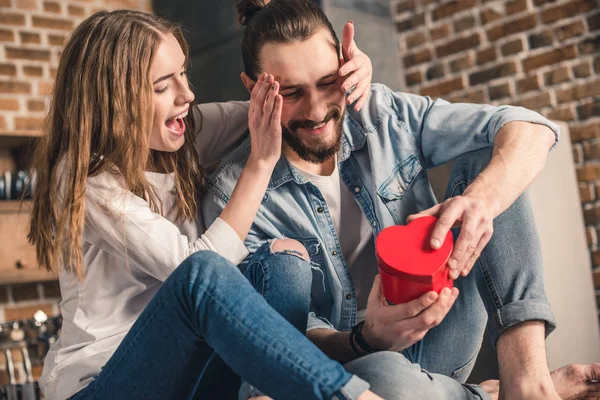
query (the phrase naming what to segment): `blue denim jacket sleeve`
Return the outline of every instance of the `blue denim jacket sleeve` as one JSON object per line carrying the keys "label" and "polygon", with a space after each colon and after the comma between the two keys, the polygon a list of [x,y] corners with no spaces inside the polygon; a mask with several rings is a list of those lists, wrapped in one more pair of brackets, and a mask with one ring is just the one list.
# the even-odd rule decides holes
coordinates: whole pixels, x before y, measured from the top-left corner
{"label": "blue denim jacket sleeve", "polygon": [[536,112],[521,107],[509,106],[499,106],[459,103],[450,103],[442,99],[431,100],[431,98],[407,93],[394,92],[386,88],[393,100],[392,104],[400,121],[404,123],[420,147],[425,168],[431,168],[445,163],[465,153],[492,146],[497,133],[507,122],[518,121],[530,122],[547,126],[556,134],[555,145],[558,141],[559,135],[559,127]]}

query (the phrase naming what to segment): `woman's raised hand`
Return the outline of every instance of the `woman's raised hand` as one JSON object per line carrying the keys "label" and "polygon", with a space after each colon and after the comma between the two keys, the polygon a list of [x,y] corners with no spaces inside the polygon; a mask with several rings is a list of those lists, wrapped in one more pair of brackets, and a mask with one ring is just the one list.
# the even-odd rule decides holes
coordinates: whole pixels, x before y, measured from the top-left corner
{"label": "woman's raised hand", "polygon": [[257,80],[251,92],[250,106],[248,115],[251,140],[251,153],[249,161],[265,164],[270,167],[274,167],[281,155],[282,137],[281,121],[282,105],[283,103],[281,95],[279,95],[279,83],[275,81],[273,76],[266,73],[262,73]]}
{"label": "woman's raised hand", "polygon": [[339,74],[344,77],[345,81],[342,85],[342,89],[346,94],[353,88],[352,92],[347,97],[347,104],[351,104],[355,102],[354,107],[356,111],[360,110],[368,99],[371,85],[373,68],[370,58],[358,48],[354,40],[354,23],[350,21],[344,25],[342,36],[342,47],[343,57],[341,61],[342,66],[339,70]]}

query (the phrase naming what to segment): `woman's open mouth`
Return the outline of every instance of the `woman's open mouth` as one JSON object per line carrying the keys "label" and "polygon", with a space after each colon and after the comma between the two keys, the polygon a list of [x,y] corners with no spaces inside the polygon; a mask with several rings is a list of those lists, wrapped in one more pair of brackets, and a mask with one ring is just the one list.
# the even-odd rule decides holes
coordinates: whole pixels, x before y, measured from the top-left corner
{"label": "woman's open mouth", "polygon": [[188,114],[189,109],[176,116],[169,119],[165,122],[165,125],[169,131],[173,134],[177,136],[181,136],[184,134],[186,126],[185,125],[184,119]]}

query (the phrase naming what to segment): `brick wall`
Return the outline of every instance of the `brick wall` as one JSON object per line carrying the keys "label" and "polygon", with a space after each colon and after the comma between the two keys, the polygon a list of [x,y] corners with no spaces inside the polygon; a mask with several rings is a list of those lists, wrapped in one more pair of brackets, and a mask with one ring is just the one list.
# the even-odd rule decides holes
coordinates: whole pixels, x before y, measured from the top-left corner
{"label": "brick wall", "polygon": [[589,247],[593,262],[592,274],[600,309],[600,170],[600,0],[458,0],[446,1],[424,0],[392,0],[399,50],[404,68],[405,90],[448,100],[480,103],[520,105],[537,111],[549,118],[568,122],[570,130]]}
{"label": "brick wall", "polygon": [[81,0],[77,1],[33,0],[0,0],[0,130],[38,130],[47,109],[52,84],[65,36],[86,17],[97,11],[121,8],[130,8],[151,11],[150,0]]}
{"label": "brick wall", "polygon": [[[49,96],[65,37],[84,19],[96,11],[123,8],[135,9],[151,12],[151,4],[150,0],[81,0],[77,1],[33,0],[0,0],[0,134],[9,131],[37,131],[49,105]],[[22,319],[31,319],[34,312],[39,309],[51,316],[59,314],[60,291],[57,282],[43,282],[4,286],[0,286],[0,322]],[[0,146],[0,169],[14,166],[16,160],[7,160],[11,155]],[[34,365],[34,378],[41,374],[41,365]],[[17,372],[23,370],[16,352]],[[0,376],[0,384],[6,383],[6,375],[2,372]],[[0,370],[4,369],[3,358],[0,362]]]}

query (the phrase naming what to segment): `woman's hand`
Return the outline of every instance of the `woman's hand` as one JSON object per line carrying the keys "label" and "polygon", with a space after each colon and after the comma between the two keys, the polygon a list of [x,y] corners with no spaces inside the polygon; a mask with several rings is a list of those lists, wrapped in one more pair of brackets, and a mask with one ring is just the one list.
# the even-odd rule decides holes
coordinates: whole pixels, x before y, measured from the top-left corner
{"label": "woman's hand", "polygon": [[369,95],[372,78],[372,64],[370,58],[357,47],[354,38],[354,23],[351,20],[344,25],[342,36],[342,46],[343,58],[341,62],[342,67],[338,70],[340,75],[346,77],[341,89],[346,93],[354,86],[354,90],[347,96],[347,104],[351,104],[356,101],[354,108],[358,112],[368,99]]}
{"label": "woman's hand", "polygon": [[279,90],[279,83],[274,80],[273,76],[263,72],[258,79],[252,90],[248,115],[250,135],[251,139],[251,153],[248,163],[255,163],[273,168],[279,159],[281,154],[282,138],[281,121],[282,105],[282,97],[278,94]]}

